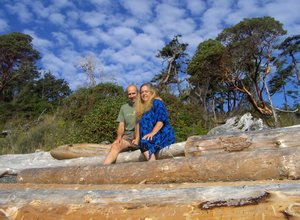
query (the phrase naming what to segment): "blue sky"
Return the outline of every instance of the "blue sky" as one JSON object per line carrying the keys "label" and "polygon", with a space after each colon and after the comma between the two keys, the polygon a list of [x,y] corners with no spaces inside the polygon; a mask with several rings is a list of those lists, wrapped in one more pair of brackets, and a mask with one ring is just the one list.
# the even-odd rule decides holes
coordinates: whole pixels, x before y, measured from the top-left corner
{"label": "blue sky", "polygon": [[78,0],[72,1],[62,0],[0,0],[0,34],[5,34],[11,32],[21,32],[33,36],[33,46],[40,52],[42,57],[39,63],[41,69],[46,71],[50,70],[56,77],[65,79],[73,90],[87,85],[87,78],[78,65],[87,57],[92,57],[96,66],[96,81],[112,81],[124,87],[130,83],[142,84],[151,80],[155,74],[159,73],[162,68],[162,61],[154,56],[158,51],[176,35],[182,34],[181,42],[189,44],[188,53],[193,56],[195,49],[199,43],[210,38],[214,38],[226,27],[233,26],[245,18],[271,16],[283,24],[289,35],[299,34],[300,26],[300,2],[296,0],[188,0]]}

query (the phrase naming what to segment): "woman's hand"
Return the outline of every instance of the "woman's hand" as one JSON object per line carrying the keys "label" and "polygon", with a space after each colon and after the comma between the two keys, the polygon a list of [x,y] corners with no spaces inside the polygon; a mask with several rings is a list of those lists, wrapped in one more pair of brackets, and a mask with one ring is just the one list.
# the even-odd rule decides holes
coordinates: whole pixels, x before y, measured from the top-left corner
{"label": "woman's hand", "polygon": [[141,139],[146,140],[144,139],[149,140],[151,141],[154,135],[158,132],[159,132],[159,131],[163,126],[164,125],[163,122],[159,121],[155,124],[155,125],[152,131],[144,136],[144,137]]}
{"label": "woman's hand", "polygon": [[155,134],[154,135],[151,131],[151,133],[145,135],[145,136],[141,139],[146,140],[144,139],[149,140],[151,141],[153,137]]}

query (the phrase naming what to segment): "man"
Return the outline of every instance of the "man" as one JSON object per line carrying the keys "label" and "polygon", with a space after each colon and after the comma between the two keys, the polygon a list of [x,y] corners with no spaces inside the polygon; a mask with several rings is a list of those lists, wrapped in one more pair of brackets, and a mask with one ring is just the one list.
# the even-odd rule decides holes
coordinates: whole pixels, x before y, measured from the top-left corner
{"label": "man", "polygon": [[137,87],[134,85],[129,85],[126,90],[128,98],[128,103],[122,105],[118,115],[117,122],[119,122],[117,132],[117,136],[116,140],[112,143],[111,148],[104,161],[103,164],[107,165],[112,163],[116,161],[117,158],[119,153],[121,152],[129,149],[129,147],[133,147],[132,141],[134,137],[135,119],[135,113],[134,104],[136,100],[138,91]]}

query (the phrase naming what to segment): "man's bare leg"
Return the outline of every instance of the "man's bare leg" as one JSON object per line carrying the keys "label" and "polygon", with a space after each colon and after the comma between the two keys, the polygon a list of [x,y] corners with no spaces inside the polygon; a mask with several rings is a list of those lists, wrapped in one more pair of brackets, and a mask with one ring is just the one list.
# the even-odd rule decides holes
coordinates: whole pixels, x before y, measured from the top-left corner
{"label": "man's bare leg", "polygon": [[103,163],[105,165],[111,164],[115,162],[120,152],[121,152],[128,148],[132,144],[129,141],[122,139],[121,143],[119,143],[115,141],[111,146],[110,150],[105,159]]}

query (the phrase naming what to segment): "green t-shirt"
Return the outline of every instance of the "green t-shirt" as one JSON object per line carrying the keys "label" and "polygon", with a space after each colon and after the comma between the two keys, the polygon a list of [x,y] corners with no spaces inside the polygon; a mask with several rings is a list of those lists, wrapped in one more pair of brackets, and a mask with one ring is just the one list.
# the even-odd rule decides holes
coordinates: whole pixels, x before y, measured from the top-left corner
{"label": "green t-shirt", "polygon": [[134,134],[135,124],[135,108],[127,103],[123,105],[122,105],[118,115],[117,122],[124,122],[125,126],[124,136],[125,134],[131,138],[133,138]]}

